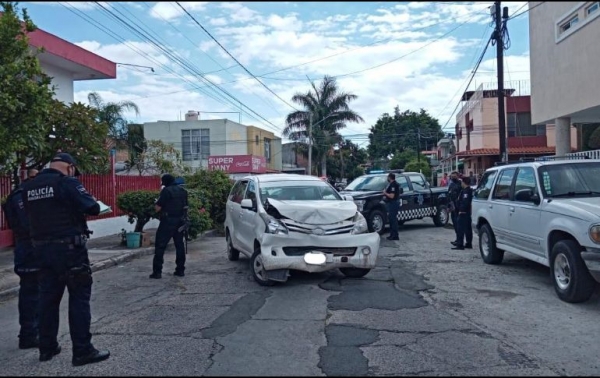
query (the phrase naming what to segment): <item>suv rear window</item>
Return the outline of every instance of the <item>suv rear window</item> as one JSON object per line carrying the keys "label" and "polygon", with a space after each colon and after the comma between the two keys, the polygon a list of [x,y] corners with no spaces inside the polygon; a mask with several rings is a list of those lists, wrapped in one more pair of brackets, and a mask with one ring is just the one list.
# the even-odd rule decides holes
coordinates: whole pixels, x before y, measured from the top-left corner
{"label": "suv rear window", "polygon": [[509,168],[502,171],[497,182],[494,190],[493,199],[500,200],[510,200],[510,192],[513,179],[515,173],[517,168]]}

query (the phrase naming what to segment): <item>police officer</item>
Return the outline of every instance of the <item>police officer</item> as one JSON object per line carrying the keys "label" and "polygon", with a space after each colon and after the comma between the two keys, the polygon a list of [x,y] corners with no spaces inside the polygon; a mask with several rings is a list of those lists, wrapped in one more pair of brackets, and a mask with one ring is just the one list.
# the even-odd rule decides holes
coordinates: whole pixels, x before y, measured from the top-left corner
{"label": "police officer", "polygon": [[[21,185],[11,192],[2,208],[5,214],[9,227],[13,232],[15,238],[14,259],[14,272],[19,276],[20,282],[18,305],[20,329],[19,338],[19,349],[37,348],[39,344],[38,331],[39,309],[39,273],[41,264],[30,239],[29,224],[23,201],[22,193],[23,189]],[[34,177],[37,172],[30,171],[27,181]]]}
{"label": "police officer", "polygon": [[461,190],[461,182],[458,176],[458,172],[455,171],[451,173],[450,182],[448,186],[448,197],[452,223],[455,233],[455,240],[451,242],[452,245],[456,245],[459,239],[458,236],[458,218],[457,203]]}
{"label": "police officer", "polygon": [[188,192],[180,185],[176,184],[174,176],[168,174],[164,174],[161,179],[162,185],[164,186],[155,205],[156,212],[160,213],[160,223],[156,234],[155,247],[155,253],[153,261],[153,272],[149,277],[153,279],[160,279],[162,276],[162,269],[164,261],[164,253],[168,243],[173,238],[174,243],[176,250],[176,268],[174,275],[182,277],[184,276],[186,256],[185,252],[183,231],[179,231],[180,227],[184,224],[184,218],[187,214],[188,198]]}
{"label": "police officer", "polygon": [[388,213],[388,217],[390,224],[390,235],[386,240],[399,240],[398,229],[398,215],[400,204],[400,194],[402,194],[402,190],[399,184],[396,182],[394,173],[389,173],[387,178],[388,182],[388,186],[386,188],[383,192],[384,198],[386,205]]}
{"label": "police officer", "polygon": [[466,176],[461,179],[461,182],[462,189],[457,203],[457,231],[458,237],[457,242],[452,249],[457,250],[472,249],[472,244],[473,236],[471,220],[471,210],[473,194],[473,190],[470,186],[470,177]]}
{"label": "police officer", "polygon": [[34,180],[24,183],[23,188],[23,198],[30,226],[30,233],[34,247],[40,256],[41,262],[40,280],[41,284],[41,298],[39,332],[40,361],[48,361],[61,352],[61,348],[57,341],[60,303],[66,286],[69,292],[69,325],[73,349],[72,365],[78,366],[101,361],[109,358],[110,352],[96,350],[91,342],[90,325],[91,321],[90,302],[92,279],[89,259],[85,244],[87,228],[84,215],[99,215],[100,206],[75,177],[79,175],[75,160],[68,153],[60,153],[53,158],[48,169],[44,169]]}

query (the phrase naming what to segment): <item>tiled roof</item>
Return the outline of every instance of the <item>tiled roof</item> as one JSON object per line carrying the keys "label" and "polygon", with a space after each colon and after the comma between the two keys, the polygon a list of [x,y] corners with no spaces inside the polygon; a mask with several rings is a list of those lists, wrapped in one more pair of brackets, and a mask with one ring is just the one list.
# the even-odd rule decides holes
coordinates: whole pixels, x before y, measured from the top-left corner
{"label": "tiled roof", "polygon": [[[508,155],[534,155],[555,154],[555,147],[517,147],[515,148],[508,148]],[[456,154],[459,157],[474,156],[478,156],[499,155],[499,149],[491,148],[484,148],[482,149],[477,149],[465,151],[461,151]]]}

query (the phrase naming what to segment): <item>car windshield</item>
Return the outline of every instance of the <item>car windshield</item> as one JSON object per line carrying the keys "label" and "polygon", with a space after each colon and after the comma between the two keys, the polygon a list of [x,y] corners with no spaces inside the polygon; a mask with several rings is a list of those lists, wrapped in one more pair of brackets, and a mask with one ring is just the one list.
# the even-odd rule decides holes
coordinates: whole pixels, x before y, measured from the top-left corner
{"label": "car windshield", "polygon": [[539,171],[541,186],[545,197],[560,198],[595,196],[600,195],[600,163],[596,162],[588,163],[570,163],[542,166]]}
{"label": "car windshield", "polygon": [[345,189],[347,191],[383,191],[388,184],[386,175],[365,175],[357,178],[350,183]]}
{"label": "car windshield", "polygon": [[287,200],[306,201],[333,200],[342,200],[339,194],[328,184],[322,181],[282,181],[280,182],[271,182],[261,183],[260,188],[260,194],[262,202],[269,198],[283,201]]}

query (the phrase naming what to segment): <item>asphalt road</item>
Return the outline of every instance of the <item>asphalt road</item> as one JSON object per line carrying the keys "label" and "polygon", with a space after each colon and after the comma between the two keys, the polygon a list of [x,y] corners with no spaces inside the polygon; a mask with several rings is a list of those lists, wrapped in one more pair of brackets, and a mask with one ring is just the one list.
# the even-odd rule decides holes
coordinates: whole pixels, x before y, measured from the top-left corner
{"label": "asphalt road", "polygon": [[312,275],[297,273],[286,284],[268,288],[259,287],[252,279],[246,258],[234,263],[227,260],[223,238],[208,238],[190,245],[186,278],[173,277],[174,253],[168,251],[162,280],[150,280],[151,255],[96,273],[92,304],[94,345],[99,348],[108,348],[112,354],[108,361],[76,368],[71,366],[71,345],[68,333],[66,294],[63,303],[60,336],[63,352],[47,363],[39,363],[37,350],[17,350],[18,320],[15,299],[0,304],[0,375],[250,375],[254,376],[363,375],[600,375],[600,349],[598,316],[600,309],[599,292],[586,304],[573,305],[561,302],[553,292],[548,269],[517,257],[507,256],[503,265],[489,266],[482,263],[477,250],[450,251],[451,230],[433,227],[430,220],[407,223],[401,231],[399,242],[382,241],[378,268],[362,279],[346,279],[338,272]]}

